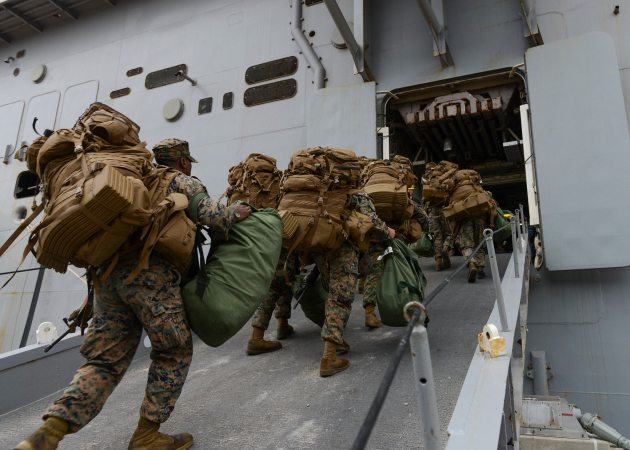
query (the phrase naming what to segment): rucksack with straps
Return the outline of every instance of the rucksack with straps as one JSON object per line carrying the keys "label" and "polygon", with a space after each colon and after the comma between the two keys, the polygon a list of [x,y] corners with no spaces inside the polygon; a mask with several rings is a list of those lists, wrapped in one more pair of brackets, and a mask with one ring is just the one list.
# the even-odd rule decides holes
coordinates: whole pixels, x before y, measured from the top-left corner
{"label": "rucksack with straps", "polygon": [[432,162],[428,163],[425,168],[425,172],[422,179],[423,186],[422,193],[423,200],[439,205],[447,202],[450,193],[454,187],[453,177],[458,169],[457,164],[444,160],[436,164]]}
{"label": "rucksack with straps", "polygon": [[481,185],[481,177],[477,171],[466,169],[462,169],[457,171],[453,177],[454,183],[454,188],[451,193],[449,204],[443,208],[443,212],[446,219],[451,225],[452,230],[456,229],[456,224],[465,218],[472,217],[486,216],[489,220],[495,216],[496,207],[496,203],[489,192],[485,191]]}
{"label": "rucksack with straps", "polygon": [[280,181],[283,173],[276,168],[276,159],[269,156],[257,153],[252,153],[243,161],[237,165],[230,168],[228,176],[228,180],[229,186],[226,192],[227,199],[229,205],[238,201],[243,201],[259,209],[266,208],[276,208],[280,195]]}
{"label": "rucksack with straps", "polygon": [[344,230],[349,195],[357,189],[360,172],[360,165],[356,154],[350,150],[322,147],[316,147],[299,151],[292,155],[290,163],[281,184],[281,197],[278,208],[283,221],[283,230],[284,246],[291,251],[298,250],[306,252],[332,250],[338,249],[349,236],[348,229]]}
{"label": "rucksack with straps", "polygon": [[368,164],[363,171],[361,178],[362,190],[370,195],[374,203],[377,215],[388,224],[396,226],[401,224],[412,217],[414,210],[413,203],[406,190],[417,182],[417,178],[413,173],[410,159],[397,155],[390,160],[376,160]]}
{"label": "rucksack with straps", "polygon": [[[138,271],[148,266],[148,258],[153,249],[160,250],[179,268],[187,264],[181,261],[183,252],[174,252],[183,239],[192,253],[192,245],[188,243],[190,230],[186,233],[179,227],[175,237],[171,222],[183,222],[182,214],[177,214],[188,206],[188,199],[182,194],[166,194],[171,182],[178,172],[171,169],[153,167],[152,155],[138,138],[139,126],[122,114],[99,102],[91,105],[81,116],[72,129],[59,129],[46,138],[37,138],[27,151],[27,165],[37,173],[42,183],[43,202],[34,214],[44,210],[45,216],[31,233],[23,257],[33,250],[40,265],[62,273],[66,271],[68,264],[84,267],[98,267],[107,264],[112,270],[120,254],[134,250],[140,251],[141,259]],[[24,228],[19,228],[9,240],[15,239]],[[169,241],[177,242],[174,248],[169,246]],[[171,231],[165,235],[169,222]]]}

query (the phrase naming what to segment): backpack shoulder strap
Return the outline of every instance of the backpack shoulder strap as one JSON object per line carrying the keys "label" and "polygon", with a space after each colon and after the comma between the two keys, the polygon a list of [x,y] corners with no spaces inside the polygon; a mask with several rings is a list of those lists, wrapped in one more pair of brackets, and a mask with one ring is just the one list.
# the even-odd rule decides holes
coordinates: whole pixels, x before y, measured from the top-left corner
{"label": "backpack shoulder strap", "polygon": [[44,209],[44,202],[37,206],[30,216],[25,219],[16,229],[0,248],[0,255],[1,257],[4,253],[16,239]]}

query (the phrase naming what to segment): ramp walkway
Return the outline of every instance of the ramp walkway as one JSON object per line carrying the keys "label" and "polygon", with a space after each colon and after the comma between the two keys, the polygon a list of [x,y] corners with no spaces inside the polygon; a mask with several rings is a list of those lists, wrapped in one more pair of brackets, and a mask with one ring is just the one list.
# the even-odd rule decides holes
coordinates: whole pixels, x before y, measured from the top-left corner
{"label": "ramp walkway", "polygon": [[[348,356],[351,364],[346,371],[330,378],[319,378],[319,361],[323,347],[318,327],[307,320],[298,307],[291,320],[297,335],[283,342],[283,350],[259,356],[246,356],[245,349],[250,329],[248,325],[223,346],[215,349],[196,340],[193,361],[186,384],[171,419],[162,427],[163,431],[173,433],[184,431],[192,433],[195,439],[194,449],[339,449],[350,448],[363,421],[391,356],[398,344],[403,329],[384,327],[371,331],[364,328],[361,295],[356,296],[346,334],[351,350]],[[476,346],[476,336],[486,322],[496,302],[490,270],[486,268],[487,277],[472,284],[466,282],[466,270],[458,274],[430,305],[428,330],[443,440]],[[125,449],[137,422],[149,363],[148,356],[136,360],[97,418],[78,434],[68,436],[61,443],[60,449]],[[422,434],[414,389],[412,361],[408,351],[404,357],[368,445],[372,449],[422,449]],[[55,394],[0,416],[0,449],[10,448],[39,425],[42,412],[57,395]],[[451,271],[435,272],[431,258],[421,258],[430,293]],[[499,269],[503,276],[511,254],[497,254]],[[275,319],[266,336],[275,337]],[[464,258],[454,257],[453,268],[457,267]]]}

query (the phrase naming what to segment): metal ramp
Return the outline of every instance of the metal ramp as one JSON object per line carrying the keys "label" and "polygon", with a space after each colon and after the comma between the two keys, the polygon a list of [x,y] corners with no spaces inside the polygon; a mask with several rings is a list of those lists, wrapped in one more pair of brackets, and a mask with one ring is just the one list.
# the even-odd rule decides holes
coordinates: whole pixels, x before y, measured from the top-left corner
{"label": "metal ramp", "polygon": [[[291,322],[297,329],[296,336],[284,342],[284,348],[278,352],[257,356],[246,356],[244,351],[249,331],[248,326],[220,348],[210,348],[196,341],[192,366],[182,394],[171,418],[162,428],[167,432],[189,431],[195,436],[195,449],[298,449],[335,449],[350,448],[364,419],[390,358],[400,339],[403,329],[384,327],[370,332],[364,328],[361,297],[357,295],[346,335],[351,346],[349,370],[330,378],[320,378],[318,372],[322,346],[317,326],[309,322],[298,308]],[[430,323],[428,329],[443,439],[446,443],[446,431],[477,344],[476,336],[486,322],[495,303],[495,299],[490,269],[486,268],[487,278],[474,284],[467,283],[465,271],[458,275],[429,306]],[[78,449],[124,449],[137,421],[147,375],[148,358],[144,357],[134,362],[98,417],[79,433],[65,438],[59,448]],[[412,361],[408,351],[404,357],[378,421],[368,444],[368,448],[423,448],[420,422],[413,381]],[[40,415],[56,394],[0,416],[0,448],[10,448],[40,424]],[[450,271],[435,272],[432,259],[422,257],[421,261],[428,280],[427,291],[431,291]],[[502,276],[512,254],[499,254],[497,259]],[[453,268],[462,261],[462,257],[454,257]]]}

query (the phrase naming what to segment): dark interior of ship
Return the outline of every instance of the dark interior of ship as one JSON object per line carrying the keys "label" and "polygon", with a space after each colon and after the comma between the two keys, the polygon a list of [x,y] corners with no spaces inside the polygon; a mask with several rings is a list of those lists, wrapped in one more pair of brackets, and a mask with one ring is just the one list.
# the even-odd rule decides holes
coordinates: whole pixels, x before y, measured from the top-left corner
{"label": "dark interior of ship", "polygon": [[415,174],[420,178],[427,162],[437,162],[446,159],[457,163],[460,168],[474,169],[481,174],[484,188],[491,192],[501,208],[514,211],[521,203],[528,215],[521,122],[519,106],[527,101],[524,83],[518,70],[506,69],[475,76],[398,89],[387,94],[381,103],[379,120],[388,127],[390,155],[399,154],[407,157],[413,162]]}

